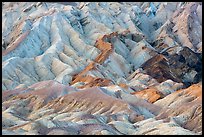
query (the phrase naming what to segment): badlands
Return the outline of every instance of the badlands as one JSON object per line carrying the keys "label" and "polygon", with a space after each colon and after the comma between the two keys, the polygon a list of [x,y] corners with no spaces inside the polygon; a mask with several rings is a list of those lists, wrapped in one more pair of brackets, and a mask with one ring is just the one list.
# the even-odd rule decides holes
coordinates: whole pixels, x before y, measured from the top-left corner
{"label": "badlands", "polygon": [[202,135],[202,2],[60,2],[56,3],[50,2],[2,2],[2,135],[9,135]]}

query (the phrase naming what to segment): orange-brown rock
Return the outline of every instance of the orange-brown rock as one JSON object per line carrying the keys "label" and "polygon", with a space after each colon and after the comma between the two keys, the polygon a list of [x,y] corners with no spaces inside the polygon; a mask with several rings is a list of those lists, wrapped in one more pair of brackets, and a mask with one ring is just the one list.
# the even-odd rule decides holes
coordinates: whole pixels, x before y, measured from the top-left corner
{"label": "orange-brown rock", "polygon": [[2,9],[2,131],[2,135],[82,135],[86,134],[99,135],[161,135],[165,134],[180,135],[195,135],[202,134],[202,54],[202,3],[194,2],[143,2],[137,3],[121,2],[96,2],[92,3],[76,2],[51,3],[43,2],[2,2]]}
{"label": "orange-brown rock", "polygon": [[163,96],[160,92],[159,93],[157,89],[152,87],[153,88],[150,88],[143,90],[131,93],[131,94],[136,95],[136,96],[146,100],[151,103],[153,103],[159,99],[163,97]]}
{"label": "orange-brown rock", "polygon": [[129,86],[123,83],[120,83],[118,86],[122,87],[120,88],[128,89],[129,87]]}
{"label": "orange-brown rock", "polygon": [[183,127],[196,132],[201,132],[202,130],[202,86],[200,83],[198,84],[193,85],[186,89],[179,90],[154,103],[154,104],[162,106],[163,108],[160,113],[156,118],[157,119],[163,119],[171,117],[175,117],[175,121]]}
{"label": "orange-brown rock", "polygon": [[[91,62],[88,66],[84,67],[86,68],[78,74],[74,75],[72,79],[72,82],[70,83],[71,85],[82,80],[85,76],[84,75],[85,73],[95,68],[95,62]],[[89,77],[88,78],[89,80]]]}
{"label": "orange-brown rock", "polygon": [[95,87],[99,86],[98,87],[108,86],[112,84],[111,80],[101,78],[97,78],[89,76],[85,76],[87,77],[82,78],[82,82],[84,82],[88,83],[82,86],[77,87],[80,88],[84,88]]}
{"label": "orange-brown rock", "polygon": [[163,55],[161,54],[159,54],[150,59],[142,65],[142,67],[147,73],[149,75],[156,79],[159,82],[163,82],[169,79],[170,79],[176,82],[180,82],[182,81],[178,78],[173,75],[175,74],[172,74],[170,67],[167,62],[168,62],[167,58]]}
{"label": "orange-brown rock", "polygon": [[[108,42],[110,38],[117,36],[119,34],[116,32],[114,32],[108,35],[105,35],[97,40],[95,44],[96,47],[100,50],[101,50],[101,53],[95,58],[94,62],[91,62],[87,67],[86,65],[85,69],[78,74],[74,75],[72,79],[71,85],[77,82],[89,82],[84,85],[80,87],[80,88],[96,86],[102,85],[105,86],[109,85],[111,82],[112,81],[100,78],[95,78],[88,76],[86,76],[86,73],[91,70],[96,68],[95,67],[96,63],[102,64],[108,57],[113,51],[113,47],[114,48],[112,44]],[[129,33],[129,31],[125,31],[123,34]],[[98,81],[103,82],[97,84]]]}
{"label": "orange-brown rock", "polygon": [[113,50],[113,46],[112,44],[105,41],[105,40],[117,35],[117,33],[112,33],[109,35],[105,35],[101,38],[97,40],[95,45],[96,45],[97,48],[101,50],[101,53],[96,57],[95,62],[100,63],[98,64],[102,64],[110,54]]}

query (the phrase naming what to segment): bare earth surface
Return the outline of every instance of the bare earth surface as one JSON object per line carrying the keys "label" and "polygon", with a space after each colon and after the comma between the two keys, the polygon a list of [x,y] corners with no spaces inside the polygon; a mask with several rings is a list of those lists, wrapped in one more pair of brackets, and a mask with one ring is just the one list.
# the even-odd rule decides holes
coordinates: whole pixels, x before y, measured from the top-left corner
{"label": "bare earth surface", "polygon": [[4,2],[2,8],[2,135],[9,135],[202,135],[202,3],[196,2],[100,2],[61,2],[57,3],[49,2]]}

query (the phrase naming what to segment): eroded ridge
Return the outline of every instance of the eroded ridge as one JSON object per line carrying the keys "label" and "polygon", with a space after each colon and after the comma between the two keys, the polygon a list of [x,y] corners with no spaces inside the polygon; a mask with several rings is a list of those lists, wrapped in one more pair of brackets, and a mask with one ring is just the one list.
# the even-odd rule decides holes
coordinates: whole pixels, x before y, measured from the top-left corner
{"label": "eroded ridge", "polygon": [[197,2],[2,2],[2,135],[9,135],[202,135],[202,16],[202,2]]}

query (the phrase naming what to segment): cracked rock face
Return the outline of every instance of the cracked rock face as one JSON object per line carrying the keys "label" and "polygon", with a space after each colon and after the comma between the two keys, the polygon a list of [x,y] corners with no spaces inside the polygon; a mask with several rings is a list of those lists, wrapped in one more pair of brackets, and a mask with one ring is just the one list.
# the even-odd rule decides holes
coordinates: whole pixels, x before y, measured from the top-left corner
{"label": "cracked rock face", "polygon": [[74,2],[2,2],[2,135],[9,135],[202,135],[202,130],[202,15],[202,3],[195,2]]}

